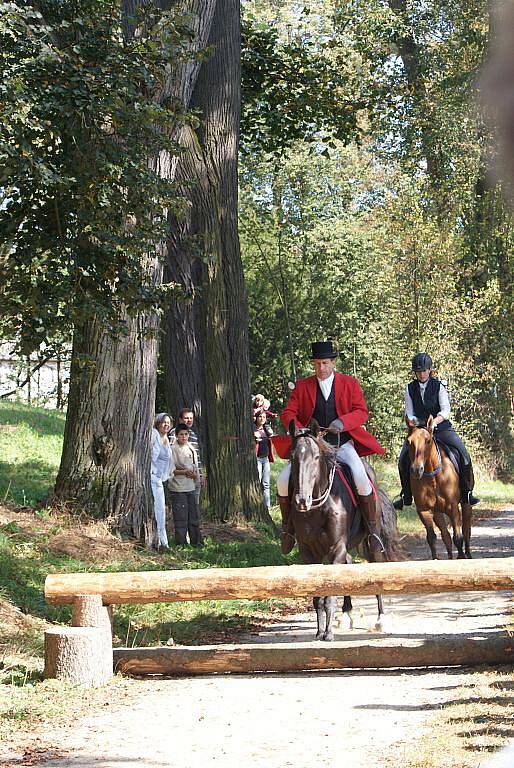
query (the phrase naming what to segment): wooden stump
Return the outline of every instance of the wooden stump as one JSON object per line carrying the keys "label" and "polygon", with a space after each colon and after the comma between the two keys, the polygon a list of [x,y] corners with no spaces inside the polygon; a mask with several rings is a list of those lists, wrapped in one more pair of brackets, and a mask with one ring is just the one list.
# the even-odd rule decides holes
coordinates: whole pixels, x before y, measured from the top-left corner
{"label": "wooden stump", "polygon": [[113,661],[111,635],[103,627],[72,627],[58,626],[45,631],[45,678],[56,678],[71,683],[94,687],[102,685],[112,677],[113,671]]}
{"label": "wooden stump", "polygon": [[102,595],[84,595],[80,594],[75,597],[73,605],[72,622],[72,626],[77,627],[100,627],[106,629],[112,634],[112,606],[103,606]]}
{"label": "wooden stump", "polygon": [[103,605],[101,595],[76,595],[73,605],[72,627],[56,627],[45,632],[45,678],[57,678],[69,682],[93,687],[105,684],[113,675],[112,624],[112,607]]}

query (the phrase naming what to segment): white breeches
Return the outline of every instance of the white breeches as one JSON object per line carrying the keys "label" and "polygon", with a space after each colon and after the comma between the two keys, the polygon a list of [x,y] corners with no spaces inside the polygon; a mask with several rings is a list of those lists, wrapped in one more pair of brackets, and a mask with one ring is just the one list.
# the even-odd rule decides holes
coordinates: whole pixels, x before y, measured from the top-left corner
{"label": "white breeches", "polygon": [[[337,452],[337,457],[339,461],[349,466],[353,476],[358,495],[366,496],[372,493],[372,487],[366,472],[363,462],[355,450],[353,441],[351,440],[342,445]],[[291,469],[290,463],[288,463],[281,472],[277,478],[277,491],[279,496],[287,496],[289,491],[289,480]]]}
{"label": "white breeches", "polygon": [[159,541],[159,546],[168,546],[168,542],[166,530],[166,517],[165,498],[163,484],[162,480],[154,475],[152,475],[151,480],[152,490],[154,501],[154,513],[156,521]]}

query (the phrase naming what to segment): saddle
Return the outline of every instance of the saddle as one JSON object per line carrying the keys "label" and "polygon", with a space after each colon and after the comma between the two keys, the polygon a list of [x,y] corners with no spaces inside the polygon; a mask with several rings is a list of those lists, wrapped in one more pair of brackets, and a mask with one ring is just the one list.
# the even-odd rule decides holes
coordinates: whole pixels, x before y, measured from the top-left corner
{"label": "saddle", "polygon": [[435,441],[440,451],[441,451],[449,458],[453,465],[456,471],[459,478],[461,474],[461,464],[462,460],[457,450],[453,448],[448,446],[439,440],[435,434],[434,437]]}

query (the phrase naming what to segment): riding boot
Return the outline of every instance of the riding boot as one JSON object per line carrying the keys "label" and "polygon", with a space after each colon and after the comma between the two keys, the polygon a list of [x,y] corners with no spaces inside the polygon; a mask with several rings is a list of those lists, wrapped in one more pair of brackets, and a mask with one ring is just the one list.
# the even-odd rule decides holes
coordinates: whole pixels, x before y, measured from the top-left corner
{"label": "riding boot", "polygon": [[471,461],[469,463],[461,466],[460,482],[461,490],[461,503],[468,504],[473,506],[479,503],[480,499],[473,494],[474,480],[474,476]]}
{"label": "riding boot", "polygon": [[378,522],[378,513],[375,495],[373,492],[366,496],[359,495],[360,507],[366,522],[369,532],[368,542],[370,551],[376,555],[384,555],[384,547],[380,535],[380,530]]}
{"label": "riding boot", "polygon": [[394,500],[393,505],[397,511],[401,511],[403,507],[412,505],[413,501],[410,480],[410,458],[406,463],[399,463],[398,467],[402,488],[401,493],[398,498]]}
{"label": "riding boot", "polygon": [[291,510],[291,504],[288,496],[277,496],[282,518],[281,545],[281,551],[284,555],[290,553],[294,547],[295,543],[294,527],[292,521],[290,512]]}

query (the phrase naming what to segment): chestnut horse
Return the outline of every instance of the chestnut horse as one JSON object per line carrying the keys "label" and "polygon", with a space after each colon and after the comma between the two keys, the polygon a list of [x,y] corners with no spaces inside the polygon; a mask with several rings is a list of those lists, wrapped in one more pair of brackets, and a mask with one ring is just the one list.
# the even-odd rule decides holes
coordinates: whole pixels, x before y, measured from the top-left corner
{"label": "chestnut horse", "polygon": [[458,559],[471,558],[470,545],[472,507],[467,504],[460,504],[461,495],[458,475],[452,462],[443,449],[438,446],[433,436],[433,418],[431,415],[425,423],[406,419],[409,432],[407,439],[411,464],[411,487],[418,514],[427,532],[427,540],[433,559],[437,559],[435,524],[439,530],[450,560],[453,558],[452,541],[448,528],[448,517],[452,526],[454,543],[458,553]]}
{"label": "chestnut horse", "polygon": [[[375,557],[367,544],[368,530],[360,512],[352,502],[352,494],[337,470],[334,448],[318,436],[318,426],[314,423],[313,429],[296,429],[293,421],[289,427],[293,440],[291,451],[291,482],[293,488],[291,514],[300,553],[304,563],[309,564],[326,562],[330,564],[345,564],[353,562],[348,550],[361,544],[366,559],[398,560],[396,514],[392,504],[383,491],[379,488],[377,501],[381,514],[381,539],[383,546],[383,553]],[[337,606],[337,598],[333,596],[313,598],[318,624],[316,639],[333,640],[333,621]],[[344,596],[343,607],[343,616],[348,627],[352,627],[351,613],[352,605],[350,596]],[[383,629],[383,604],[381,595],[377,595],[378,617],[375,626],[377,630]],[[366,468],[374,485],[375,481],[373,470],[366,463]]]}

